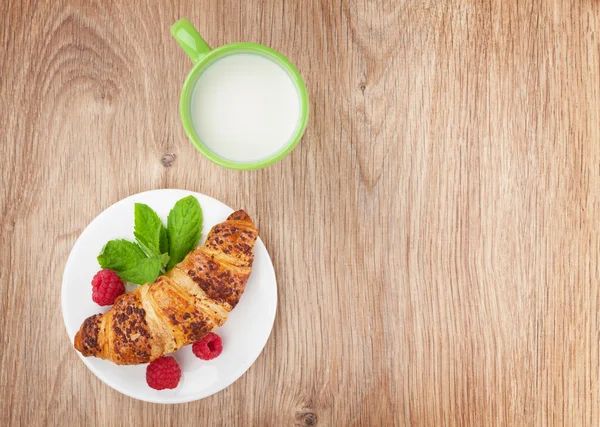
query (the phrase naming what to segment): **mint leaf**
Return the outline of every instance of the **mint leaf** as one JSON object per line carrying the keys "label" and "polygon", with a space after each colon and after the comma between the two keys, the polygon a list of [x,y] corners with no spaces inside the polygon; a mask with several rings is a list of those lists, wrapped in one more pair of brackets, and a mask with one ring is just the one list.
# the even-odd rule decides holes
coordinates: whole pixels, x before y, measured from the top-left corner
{"label": "mint leaf", "polygon": [[136,202],[134,210],[134,235],[140,247],[148,257],[155,255],[160,255],[162,252],[160,247],[161,233],[164,226],[155,211],[147,205]]}
{"label": "mint leaf", "polygon": [[97,258],[99,263],[102,268],[109,269],[116,271],[120,271],[127,270],[138,265],[136,264],[147,257],[142,250],[135,243],[122,239],[118,240],[112,240],[107,243],[103,249],[102,253]]}
{"label": "mint leaf", "polygon": [[167,268],[170,269],[176,264],[183,260],[188,253],[196,247],[201,236],[203,217],[202,210],[198,201],[194,196],[187,196],[177,202],[168,215],[167,232],[169,247],[170,260]]}
{"label": "mint leaf", "polygon": [[113,270],[125,281],[138,284],[151,283],[157,278],[160,272],[161,264],[160,259],[156,256],[148,258],[141,248],[134,243],[123,239],[109,241],[104,247],[102,252],[97,258],[99,263],[102,268]]}
{"label": "mint leaf", "polygon": [[136,202],[134,211],[135,221],[135,227],[134,234],[137,243],[145,254],[150,258],[157,256],[161,266],[161,272],[166,267],[170,259],[168,252],[168,243],[167,230],[154,210],[147,205]]}
{"label": "mint leaf", "polygon": [[138,262],[136,266],[130,269],[122,271],[116,273],[125,281],[138,284],[153,283],[161,273],[161,257],[157,256],[146,258]]}
{"label": "mint leaf", "polygon": [[156,255],[156,253],[151,249],[141,242],[140,241],[136,241],[137,244],[147,257],[157,256]]}
{"label": "mint leaf", "polygon": [[161,264],[162,268],[165,268],[168,264],[170,260],[170,257],[166,252],[159,257]]}
{"label": "mint leaf", "polygon": [[169,246],[167,234],[167,230],[161,221],[161,228],[159,238],[159,247],[160,253],[164,254],[168,253],[169,249]]}

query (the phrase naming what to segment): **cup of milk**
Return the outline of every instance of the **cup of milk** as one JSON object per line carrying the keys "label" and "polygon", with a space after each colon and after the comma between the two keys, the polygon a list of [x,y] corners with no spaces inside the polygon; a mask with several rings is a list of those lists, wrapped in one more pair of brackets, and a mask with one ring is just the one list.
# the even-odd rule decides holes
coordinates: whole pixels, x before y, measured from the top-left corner
{"label": "cup of milk", "polygon": [[183,125],[188,136],[197,149],[214,163],[233,169],[257,169],[265,167],[280,160],[294,148],[301,138],[307,125],[309,104],[305,84],[300,74],[290,61],[277,51],[262,45],[253,43],[234,43],[211,49],[188,20],[180,19],[171,28],[171,33],[195,65],[186,78],[181,94],[180,109]]}

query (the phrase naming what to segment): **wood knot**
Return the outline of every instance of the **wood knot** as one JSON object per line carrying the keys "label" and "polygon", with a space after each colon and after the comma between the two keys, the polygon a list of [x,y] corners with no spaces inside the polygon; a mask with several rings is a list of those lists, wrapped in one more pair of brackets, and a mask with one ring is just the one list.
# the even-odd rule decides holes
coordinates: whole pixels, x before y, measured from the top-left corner
{"label": "wood knot", "polygon": [[162,165],[166,168],[167,168],[171,167],[174,162],[176,158],[176,154],[172,153],[167,153],[162,156],[161,161]]}
{"label": "wood knot", "polygon": [[367,81],[366,76],[362,76],[359,82],[359,87],[363,95],[367,87]]}
{"label": "wood knot", "polygon": [[298,412],[296,415],[296,425],[305,426],[316,426],[318,422],[318,417],[315,413],[311,412]]}
{"label": "wood knot", "polygon": [[312,426],[317,425],[318,421],[318,419],[317,415],[311,412],[304,414],[304,424],[308,426]]}

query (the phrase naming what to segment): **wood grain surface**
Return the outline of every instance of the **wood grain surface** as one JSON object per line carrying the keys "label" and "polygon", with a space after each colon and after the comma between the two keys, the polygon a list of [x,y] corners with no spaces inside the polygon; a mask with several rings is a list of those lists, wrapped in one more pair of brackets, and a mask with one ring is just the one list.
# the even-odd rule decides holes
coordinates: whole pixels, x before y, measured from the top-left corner
{"label": "wood grain surface", "polygon": [[[0,4],[1,265],[0,270],[0,425],[5,426],[179,425],[242,426],[600,426],[600,270],[600,2],[592,0],[404,0],[396,1],[284,0],[127,2],[3,0]],[[168,406],[139,402],[115,392],[95,377],[78,358],[65,332],[60,309],[61,280],[67,256],[83,228],[106,207],[131,194],[156,188],[184,188],[208,194],[255,217],[275,264],[279,291],[278,315],[266,349],[246,374],[226,390],[199,402]],[[230,171],[210,163],[187,142],[178,113],[179,90],[192,64],[169,34],[169,26],[182,16],[191,20],[212,47],[247,40],[269,45],[289,57],[306,79],[312,115],[304,139],[288,157],[267,169],[251,172]]]}

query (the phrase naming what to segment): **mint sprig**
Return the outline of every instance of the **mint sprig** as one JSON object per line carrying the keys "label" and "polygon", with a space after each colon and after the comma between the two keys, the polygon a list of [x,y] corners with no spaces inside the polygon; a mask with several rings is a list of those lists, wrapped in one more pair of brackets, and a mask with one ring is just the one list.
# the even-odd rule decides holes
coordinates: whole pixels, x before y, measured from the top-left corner
{"label": "mint sprig", "polygon": [[134,229],[135,243],[122,239],[111,240],[105,246],[97,259],[102,268],[113,270],[125,281],[137,284],[151,283],[155,281],[158,276],[165,271],[165,266],[169,269],[182,260],[197,245],[201,235],[203,218],[202,210],[198,201],[194,196],[188,196],[178,201],[169,214],[166,228],[156,213],[147,205],[136,202],[134,210]]}

